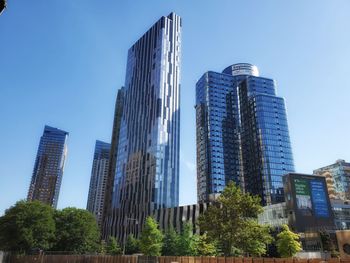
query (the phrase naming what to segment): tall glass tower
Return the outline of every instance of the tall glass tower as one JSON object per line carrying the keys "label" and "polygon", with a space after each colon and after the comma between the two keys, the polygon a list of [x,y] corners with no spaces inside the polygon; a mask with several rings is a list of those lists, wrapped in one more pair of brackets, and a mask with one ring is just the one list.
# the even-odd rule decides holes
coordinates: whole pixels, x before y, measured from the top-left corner
{"label": "tall glass tower", "polygon": [[[113,126],[112,134],[111,139],[110,153],[109,162],[108,173],[106,185],[106,190],[104,198],[104,209],[102,215],[101,223],[102,227],[102,233],[109,233],[111,228],[112,210],[112,199],[114,183],[116,167],[116,160],[118,151],[119,141],[120,127],[123,110],[124,98],[124,87],[121,87],[118,91],[116,100],[115,104],[115,108]],[[105,237],[108,238],[108,236]]]}
{"label": "tall glass tower", "polygon": [[28,201],[38,200],[42,202],[50,205],[56,208],[58,200],[65,162],[67,155],[67,146],[68,132],[55,128],[49,126],[45,126],[43,135],[41,137],[35,163],[32,177],[28,193]]}
{"label": "tall glass tower", "polygon": [[208,201],[223,190],[228,181],[234,181],[246,191],[260,196],[264,205],[282,202],[284,198],[282,176],[290,172],[294,172],[294,165],[289,135],[284,99],[276,96],[276,86],[274,80],[260,77],[257,67],[246,63],[240,63],[227,67],[222,73],[206,72],[197,83],[196,92],[197,138],[197,167],[198,201]]}
{"label": "tall glass tower", "polygon": [[101,226],[103,214],[105,196],[109,165],[110,152],[111,144],[97,140],[95,144],[95,148],[92,168],[91,175],[89,190],[87,205],[87,210],[94,214],[97,222],[99,226]]}
{"label": "tall glass tower", "polygon": [[160,18],[129,50],[128,54],[124,94],[123,111],[120,126],[116,168],[112,198],[112,207],[115,211],[114,218],[110,224],[112,230],[112,234],[117,235],[121,240],[128,233],[138,234],[146,217],[156,208],[177,206],[179,198],[179,151],[180,105],[180,68],[181,46],[181,18],[172,12],[168,17]]}

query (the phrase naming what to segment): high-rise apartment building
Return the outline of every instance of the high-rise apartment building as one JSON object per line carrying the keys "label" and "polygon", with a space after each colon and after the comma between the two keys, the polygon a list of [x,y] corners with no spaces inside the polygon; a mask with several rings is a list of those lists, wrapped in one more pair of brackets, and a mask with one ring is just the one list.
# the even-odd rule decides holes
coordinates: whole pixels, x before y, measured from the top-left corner
{"label": "high-rise apartment building", "polygon": [[197,139],[197,180],[198,202],[210,201],[211,197],[221,192],[229,181],[234,181],[246,191],[260,196],[264,205],[282,202],[284,198],[282,176],[290,172],[294,172],[294,165],[289,135],[284,99],[276,95],[276,85],[274,80],[268,78],[260,77],[258,67],[245,63],[240,63],[228,67],[221,73],[209,71],[204,74],[196,84],[196,117]]}
{"label": "high-rise apartment building", "polygon": [[97,222],[100,227],[102,222],[104,206],[106,187],[107,182],[109,165],[110,152],[111,144],[107,143],[97,140],[95,144],[95,148],[90,182],[88,198],[87,205],[87,210],[94,214]]}
{"label": "high-rise apartment building", "polygon": [[314,174],[326,177],[327,186],[329,195],[331,199],[350,200],[350,163],[343,160],[337,160],[335,163],[318,169],[314,170]]}
{"label": "high-rise apartment building", "polygon": [[123,111],[124,95],[124,87],[121,87],[118,91],[115,106],[114,118],[112,134],[111,141],[110,153],[109,162],[108,173],[106,185],[106,190],[104,200],[104,208],[102,216],[103,233],[108,232],[107,229],[111,227],[108,224],[108,218],[111,218],[112,206],[112,194],[113,190],[115,173],[116,169],[116,161],[118,150],[119,137],[121,120]]}
{"label": "high-rise apartment building", "polygon": [[67,155],[67,146],[68,132],[55,128],[49,126],[45,126],[43,135],[40,140],[33,172],[28,194],[28,201],[38,200],[42,202],[51,205],[56,209],[60,190],[64,167]]}
{"label": "high-rise apartment building", "polygon": [[115,176],[111,204],[113,212],[107,223],[108,234],[113,234],[121,240],[125,240],[127,233],[138,235],[145,219],[154,209],[177,206],[179,198],[179,171],[180,79],[181,33],[181,18],[172,12],[170,15],[161,18],[130,48],[128,54],[122,114],[120,126]]}

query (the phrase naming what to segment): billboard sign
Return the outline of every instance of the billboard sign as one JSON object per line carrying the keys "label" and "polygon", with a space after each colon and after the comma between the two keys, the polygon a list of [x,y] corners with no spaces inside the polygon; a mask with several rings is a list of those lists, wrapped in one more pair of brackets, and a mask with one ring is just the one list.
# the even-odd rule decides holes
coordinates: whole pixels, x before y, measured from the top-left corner
{"label": "billboard sign", "polygon": [[297,208],[303,216],[311,216],[313,215],[317,217],[329,217],[328,204],[326,194],[326,190],[323,181],[315,179],[310,180],[302,178],[295,178],[294,181]]}
{"label": "billboard sign", "polygon": [[327,200],[326,194],[326,190],[322,181],[316,180],[311,180],[310,182],[312,198],[312,202],[314,207],[314,212],[316,217],[329,217],[328,205]]}
{"label": "billboard sign", "polygon": [[297,232],[312,231],[316,231],[328,229],[334,229],[334,216],[331,208],[331,204],[328,195],[326,182],[324,177],[312,175],[294,173],[290,173],[284,176],[284,189],[287,212],[288,210],[289,223]]}
{"label": "billboard sign", "polygon": [[304,179],[294,179],[296,198],[297,207],[301,213],[305,216],[312,216],[312,206],[310,189],[309,185],[309,181]]}

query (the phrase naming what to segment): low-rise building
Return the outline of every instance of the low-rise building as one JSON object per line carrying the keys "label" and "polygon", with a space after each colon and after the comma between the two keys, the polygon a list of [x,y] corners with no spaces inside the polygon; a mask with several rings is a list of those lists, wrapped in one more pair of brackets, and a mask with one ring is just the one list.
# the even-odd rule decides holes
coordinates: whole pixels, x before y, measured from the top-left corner
{"label": "low-rise building", "polygon": [[337,160],[335,163],[318,169],[314,170],[314,174],[322,176],[326,178],[329,195],[331,200],[332,199],[350,200],[350,164],[344,160]]}
{"label": "low-rise building", "polygon": [[331,204],[334,216],[334,218],[336,230],[349,230],[350,228],[350,201],[338,200],[331,200]]}

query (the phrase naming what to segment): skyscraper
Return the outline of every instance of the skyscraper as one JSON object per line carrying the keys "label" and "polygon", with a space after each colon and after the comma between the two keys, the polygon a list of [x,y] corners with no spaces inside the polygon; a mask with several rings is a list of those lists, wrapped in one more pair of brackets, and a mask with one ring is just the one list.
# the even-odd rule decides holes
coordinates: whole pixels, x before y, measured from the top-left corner
{"label": "skyscraper", "polygon": [[197,178],[198,198],[199,202],[210,200],[210,196],[220,193],[229,181],[234,181],[246,191],[261,197],[263,206],[284,201],[282,176],[289,172],[294,172],[294,165],[289,135],[284,99],[276,96],[275,84],[274,80],[260,77],[258,67],[245,63],[240,63],[227,67],[222,73],[210,72],[205,73],[196,84],[197,156]]}
{"label": "skyscraper", "polygon": [[49,126],[45,126],[43,135],[41,137],[35,163],[28,194],[28,201],[38,200],[42,202],[50,205],[56,208],[58,200],[65,162],[67,155],[67,146],[68,132],[55,128]]}
{"label": "skyscraper", "polygon": [[106,186],[108,175],[109,164],[110,150],[111,144],[107,143],[97,140],[95,144],[95,148],[90,182],[88,198],[87,205],[87,210],[94,214],[96,218],[98,225],[101,226],[103,214]]}
{"label": "skyscraper", "polygon": [[121,120],[123,111],[124,95],[124,87],[121,87],[118,91],[115,106],[114,118],[112,134],[111,143],[109,162],[108,173],[106,185],[106,190],[104,198],[104,210],[102,215],[103,233],[107,232],[111,228],[110,224],[111,220],[112,204],[112,196],[116,166],[116,161],[118,150],[119,137]]}
{"label": "skyscraper", "polygon": [[124,240],[127,233],[138,235],[145,219],[156,208],[178,206],[179,166],[180,89],[181,24],[181,18],[173,13],[165,17],[160,18],[129,50],[127,64],[125,84],[123,110],[120,126],[117,158],[112,199],[113,219],[108,223],[111,234],[118,236],[120,240]]}
{"label": "skyscraper", "polygon": [[333,164],[314,170],[315,171],[312,173],[322,176],[326,177],[327,186],[330,197],[332,199],[350,200],[350,164],[344,160],[338,160]]}

